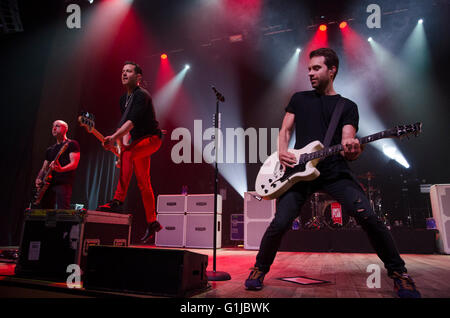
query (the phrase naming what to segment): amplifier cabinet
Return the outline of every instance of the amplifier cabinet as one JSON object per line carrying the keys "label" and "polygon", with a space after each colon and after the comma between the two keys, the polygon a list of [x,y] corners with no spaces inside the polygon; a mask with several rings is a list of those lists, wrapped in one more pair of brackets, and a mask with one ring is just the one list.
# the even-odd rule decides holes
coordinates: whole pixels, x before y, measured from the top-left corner
{"label": "amplifier cabinet", "polygon": [[244,248],[251,250],[259,250],[260,242],[265,231],[275,215],[276,204],[276,200],[265,200],[258,196],[256,192],[244,192]]}
{"label": "amplifier cabinet", "polygon": [[[213,248],[214,214],[210,214],[200,213],[195,214],[191,213],[186,215],[186,247],[191,248]],[[221,248],[222,224],[222,215],[217,213],[216,234],[216,248]]]}
{"label": "amplifier cabinet", "polygon": [[450,254],[450,184],[437,184],[430,187],[430,196],[432,208],[433,217],[436,223],[436,226],[439,232],[437,239],[437,245],[439,252],[446,254]]}
{"label": "amplifier cabinet", "polygon": [[163,247],[185,247],[186,243],[186,238],[185,234],[186,228],[186,214],[158,214],[157,219],[160,224],[163,227],[161,231],[157,232],[155,236],[155,245]]}
{"label": "amplifier cabinet", "polygon": [[157,204],[157,210],[158,214],[171,213],[169,214],[180,213],[185,213],[186,211],[186,195],[158,195]]}
{"label": "amplifier cabinet", "polygon": [[[186,213],[214,213],[214,198],[215,198],[214,194],[195,194],[191,195],[187,195],[186,208]],[[217,213],[222,215],[222,196],[217,194]]]}

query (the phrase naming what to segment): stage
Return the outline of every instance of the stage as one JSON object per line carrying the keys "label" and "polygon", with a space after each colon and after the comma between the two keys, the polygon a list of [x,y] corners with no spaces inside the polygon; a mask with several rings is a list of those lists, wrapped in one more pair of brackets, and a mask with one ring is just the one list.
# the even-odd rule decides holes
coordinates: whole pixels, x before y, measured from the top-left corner
{"label": "stage", "polygon": [[[87,299],[103,311],[120,305],[127,315],[141,313],[141,309],[121,301],[144,302],[143,315],[179,313],[200,311],[202,304],[236,303],[234,315],[241,315],[237,304],[279,302],[272,312],[285,309],[291,314],[303,314],[306,308],[324,316],[352,313],[390,315],[380,304],[388,302],[404,313],[405,307],[437,313],[439,300],[450,304],[450,148],[445,146],[445,138],[450,135],[449,42],[443,31],[448,28],[450,0],[423,1],[409,0],[388,1],[238,0],[193,1],[98,0],[50,1],[45,8],[39,1],[9,0],[0,6],[0,60],[7,73],[1,85],[7,113],[4,119],[4,168],[0,220],[0,299],[5,299],[6,314],[14,310],[41,311],[23,303],[45,304],[43,313],[64,314],[77,308],[83,316],[92,313],[80,303]],[[261,291],[246,291],[244,284],[256,260],[259,244],[270,223],[274,233],[290,228],[283,237],[277,255]],[[423,298],[412,306],[399,300],[391,278],[369,241],[374,243],[387,265],[399,258],[381,222],[389,229],[396,247]],[[231,280],[212,281],[212,269],[230,274]],[[56,298],[74,302],[60,311],[51,306]],[[435,141],[444,139],[443,148]]]}
{"label": "stage", "polygon": [[[279,252],[271,269],[264,281],[265,287],[260,291],[247,291],[244,287],[244,283],[254,262],[257,251],[251,251],[240,248],[223,248],[217,250],[217,271],[225,271],[231,275],[231,280],[214,282],[210,281],[207,289],[190,293],[185,298],[193,299],[218,298],[222,299],[277,298],[396,298],[393,288],[393,282],[387,275],[382,263],[375,253],[341,253]],[[123,293],[113,293],[91,290],[87,290],[82,287],[69,289],[65,283],[58,283],[39,280],[18,278],[14,274],[14,263],[0,263],[0,297],[13,298],[103,298],[107,297],[146,298],[170,298],[152,295]],[[409,272],[413,277],[423,298],[450,298],[450,256],[435,254],[402,254]],[[280,278],[293,277],[300,276],[328,282],[314,285],[304,285],[280,280]],[[367,281],[378,265],[380,269],[380,285],[369,289]],[[208,270],[212,270],[213,263],[212,256],[214,251],[207,249],[189,249],[191,252],[208,255]],[[157,248],[153,246],[136,246],[140,248]]]}

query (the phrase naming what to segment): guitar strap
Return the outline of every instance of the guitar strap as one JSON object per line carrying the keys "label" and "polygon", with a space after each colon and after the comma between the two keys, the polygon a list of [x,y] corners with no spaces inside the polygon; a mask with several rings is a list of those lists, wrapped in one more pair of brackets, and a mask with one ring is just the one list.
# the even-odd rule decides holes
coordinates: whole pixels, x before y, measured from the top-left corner
{"label": "guitar strap", "polygon": [[120,121],[118,127],[121,127],[124,123],[130,111],[134,96],[134,92],[137,90],[134,90],[132,94],[127,98],[125,105],[125,111],[122,116]]}
{"label": "guitar strap", "polygon": [[[324,147],[329,147],[330,144],[340,118],[343,110],[344,102],[345,104],[344,98],[340,97],[336,105],[331,119],[328,128],[324,141]],[[321,97],[322,102],[323,104],[323,101]]]}

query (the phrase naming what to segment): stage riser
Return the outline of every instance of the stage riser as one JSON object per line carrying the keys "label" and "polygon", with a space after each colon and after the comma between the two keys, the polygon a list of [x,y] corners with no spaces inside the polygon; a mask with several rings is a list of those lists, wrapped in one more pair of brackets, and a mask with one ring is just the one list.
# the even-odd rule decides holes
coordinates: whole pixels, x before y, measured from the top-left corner
{"label": "stage riser", "polygon": [[[289,230],[285,235],[281,243],[279,251],[292,252],[331,252],[354,253],[375,253],[372,247],[365,232],[360,229],[342,229],[340,230]],[[407,254],[432,254],[437,252],[436,243],[436,231],[432,230],[399,229],[391,229],[391,233],[400,253]]]}

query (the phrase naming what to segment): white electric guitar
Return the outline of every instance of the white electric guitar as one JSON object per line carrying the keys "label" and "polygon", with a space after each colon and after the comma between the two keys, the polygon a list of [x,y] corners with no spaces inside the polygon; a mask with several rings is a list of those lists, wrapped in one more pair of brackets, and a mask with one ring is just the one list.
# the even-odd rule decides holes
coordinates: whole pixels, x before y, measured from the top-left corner
{"label": "white electric guitar", "polygon": [[[302,181],[310,181],[319,177],[320,173],[316,166],[322,158],[342,152],[344,147],[340,144],[325,148],[320,141],[313,141],[301,149],[288,149],[289,152],[295,155],[297,163],[293,168],[281,165],[277,151],[268,157],[260,169],[255,182],[255,189],[258,195],[266,199],[274,199],[280,196],[296,183]],[[418,123],[411,125],[403,125],[358,139],[361,145],[375,141],[384,138],[402,137],[414,134],[416,137],[421,131],[422,127],[422,123]]]}

